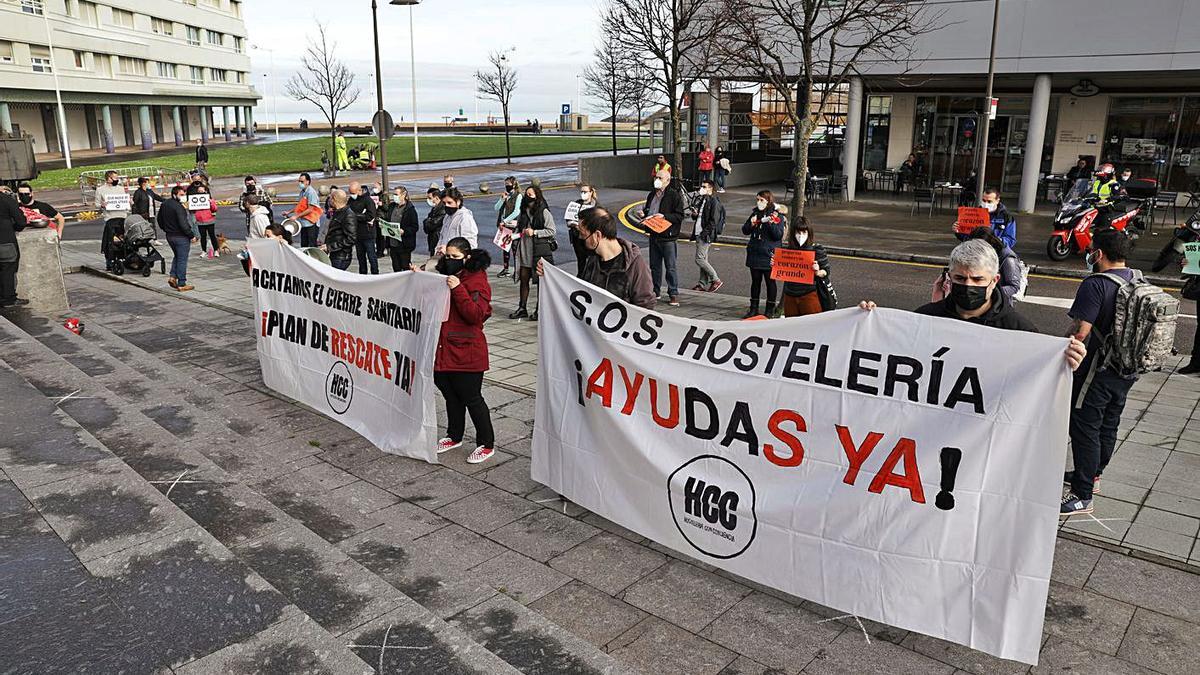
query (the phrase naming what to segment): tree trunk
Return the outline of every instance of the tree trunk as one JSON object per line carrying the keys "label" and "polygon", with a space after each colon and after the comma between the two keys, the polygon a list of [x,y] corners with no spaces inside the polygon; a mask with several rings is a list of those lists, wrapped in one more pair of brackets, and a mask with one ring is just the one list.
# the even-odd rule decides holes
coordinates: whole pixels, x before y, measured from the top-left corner
{"label": "tree trunk", "polygon": [[504,126],[506,150],[506,164],[512,164],[511,157],[510,135],[509,126],[509,116],[508,107],[504,106],[503,110],[504,120]]}
{"label": "tree trunk", "polygon": [[636,154],[641,154],[641,138],[643,114],[644,110],[640,107],[637,112],[636,129]]}
{"label": "tree trunk", "polygon": [[802,79],[797,85],[797,94],[796,109],[798,119],[794,121],[796,129],[794,143],[799,144],[795,151],[797,159],[793,174],[795,188],[789,208],[791,217],[803,216],[806,204],[806,184],[808,172],[809,142],[815,127],[811,121],[811,85]]}
{"label": "tree trunk", "polygon": [[682,166],[682,157],[683,151],[681,139],[682,128],[681,121],[681,115],[679,101],[676,97],[672,97],[670,114],[671,122],[671,136],[673,147],[673,178],[682,178],[684,173]]}
{"label": "tree trunk", "polygon": [[336,143],[337,139],[336,122],[336,118],[331,119],[331,147],[330,162],[333,173],[336,177],[338,164],[337,159],[337,152]]}
{"label": "tree trunk", "polygon": [[612,147],[612,153],[614,157],[618,155],[617,134],[617,120],[616,122],[617,110],[615,106],[612,109],[611,125]]}

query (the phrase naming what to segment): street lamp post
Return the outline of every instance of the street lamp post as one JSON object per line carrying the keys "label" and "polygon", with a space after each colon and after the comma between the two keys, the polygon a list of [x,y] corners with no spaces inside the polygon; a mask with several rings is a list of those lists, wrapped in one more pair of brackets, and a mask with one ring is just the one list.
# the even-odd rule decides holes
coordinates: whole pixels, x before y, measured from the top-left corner
{"label": "street lamp post", "polygon": [[417,100],[415,58],[415,34],[413,26],[413,7],[419,4],[421,0],[390,0],[389,4],[397,6],[408,6],[409,10],[410,44],[410,62],[413,134],[414,148],[414,161],[420,163],[419,137],[417,115]]}
{"label": "street lamp post", "polygon": [[[377,109],[381,114],[384,109],[382,82],[381,60],[379,44],[377,12],[377,0],[372,0],[371,4],[374,36],[375,79],[377,98]],[[379,143],[379,158],[381,167],[381,182],[383,194],[387,195],[389,191],[388,168],[386,150],[387,132],[392,131],[383,128],[382,124],[376,130]],[[381,118],[387,116],[382,114]]]}
{"label": "street lamp post", "polygon": [[277,85],[273,57],[274,49],[266,48],[256,44],[251,44],[252,49],[267,51],[269,55],[269,63],[270,75],[268,80],[271,99],[273,124],[276,140],[279,143],[280,137],[277,110]]}
{"label": "street lamp post", "polygon": [[50,67],[54,80],[59,122],[59,136],[67,170],[72,168],[72,162],[69,144],[69,138],[65,108],[62,101],[61,89],[59,80],[58,65],[54,55],[54,46],[51,26],[48,15],[48,9],[44,2],[39,2],[38,6],[41,10],[44,20],[50,57]]}
{"label": "street lamp post", "polygon": [[994,8],[989,59],[989,66],[983,117],[981,125],[982,127],[978,147],[978,158],[977,183],[979,193],[977,197],[982,197],[982,190],[986,188],[986,170],[989,136],[995,67],[996,39],[1000,0],[994,0]]}

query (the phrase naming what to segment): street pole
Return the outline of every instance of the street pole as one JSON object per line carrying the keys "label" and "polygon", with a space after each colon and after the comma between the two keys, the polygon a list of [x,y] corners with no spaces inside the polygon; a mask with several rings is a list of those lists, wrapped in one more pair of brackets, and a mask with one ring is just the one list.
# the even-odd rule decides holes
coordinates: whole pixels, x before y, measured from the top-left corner
{"label": "street pole", "polygon": [[[377,110],[382,112],[384,108],[382,82],[381,61],[379,43],[377,15],[377,0],[372,0],[371,6],[372,11],[374,39],[375,76],[377,95]],[[379,156],[381,167],[381,177],[382,191],[385,196],[389,191],[388,166],[386,158],[386,146],[385,129],[381,126],[376,130],[379,141]]]}
{"label": "street pole", "polygon": [[67,170],[73,168],[69,144],[69,137],[64,105],[62,99],[57,62],[54,55],[54,46],[51,27],[48,15],[48,9],[44,2],[40,2],[46,30],[48,47],[50,55],[50,64],[55,86],[55,91],[57,103],[59,122],[59,134],[60,142]]}
{"label": "street pole", "polygon": [[273,53],[273,48],[269,51],[271,75],[270,77],[271,83],[272,111],[276,141],[279,142],[280,138],[279,126],[278,122],[277,103],[278,98],[277,91],[277,86],[276,73],[274,68]]}
{"label": "street pole", "polygon": [[417,116],[417,104],[415,64],[415,33],[413,27],[413,5],[409,4],[410,34],[410,58],[413,124],[414,158],[416,163],[420,162],[419,140]]}
{"label": "street pole", "polygon": [[977,151],[978,157],[977,184],[979,192],[978,197],[982,197],[982,192],[986,187],[986,169],[990,124],[990,115],[994,81],[996,40],[1000,0],[994,0],[994,9],[989,58],[989,66],[984,107],[984,113],[981,125],[982,127]]}

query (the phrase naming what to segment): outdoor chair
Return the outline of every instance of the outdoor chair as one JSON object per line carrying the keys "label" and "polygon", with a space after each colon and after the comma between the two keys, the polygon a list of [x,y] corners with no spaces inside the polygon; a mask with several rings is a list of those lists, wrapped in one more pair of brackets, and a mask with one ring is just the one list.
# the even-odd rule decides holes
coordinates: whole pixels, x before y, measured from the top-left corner
{"label": "outdoor chair", "polygon": [[928,206],[927,217],[931,217],[935,206],[936,199],[934,189],[923,187],[913,187],[913,198],[910,212],[910,216],[915,214],[916,210],[926,205]]}
{"label": "outdoor chair", "polygon": [[1178,205],[1177,207],[1178,192],[1170,191],[1164,191],[1156,193],[1153,203],[1151,214],[1151,226],[1153,227],[1157,219],[1159,210],[1162,209],[1165,217],[1167,208],[1171,210],[1171,226],[1174,227],[1177,222]]}

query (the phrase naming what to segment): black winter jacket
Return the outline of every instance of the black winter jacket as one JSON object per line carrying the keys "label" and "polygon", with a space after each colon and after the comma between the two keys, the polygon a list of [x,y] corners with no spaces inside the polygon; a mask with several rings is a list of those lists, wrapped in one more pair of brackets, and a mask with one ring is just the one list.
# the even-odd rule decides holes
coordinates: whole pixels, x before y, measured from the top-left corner
{"label": "black winter jacket", "polygon": [[[1017,330],[1029,332],[1037,332],[1036,326],[1015,309],[1011,301],[1000,289],[995,288],[991,299],[992,305],[988,312],[978,317],[966,320],[970,322],[985,326],[1010,330]],[[958,314],[957,309],[952,298],[947,296],[944,300],[927,304],[917,309],[915,313],[931,316],[963,320]]]}
{"label": "black winter jacket", "polygon": [[348,206],[354,213],[356,217],[356,232],[358,241],[366,241],[375,238],[375,223],[378,213],[378,208],[371,197],[365,192],[349,200]]}
{"label": "black winter jacket", "polygon": [[16,199],[7,194],[0,193],[0,244],[17,244],[16,233],[24,229],[27,224],[27,220]]}
{"label": "black winter jacket", "polygon": [[335,210],[329,221],[324,241],[331,255],[351,251],[354,247],[356,242],[357,226],[357,217],[349,206],[348,206],[341,209]]}
{"label": "black winter jacket", "polygon": [[157,222],[167,239],[193,239],[196,235],[189,221],[188,214],[184,206],[178,199],[172,198],[165,200],[159,210]]}
{"label": "black winter jacket", "polygon": [[[665,187],[658,211],[665,219],[671,223],[671,227],[662,233],[647,232],[651,240],[673,241],[678,238],[685,215],[684,211],[685,207],[682,191],[677,182],[673,181]],[[645,204],[646,216],[652,215],[649,211],[652,202],[658,190],[651,190],[648,194]]]}
{"label": "black winter jacket", "polygon": [[751,269],[758,270],[770,270],[775,249],[781,245],[784,232],[784,217],[776,210],[775,205],[770,204],[765,212],[760,212],[756,207],[742,227],[742,233],[750,237],[746,247],[746,266]]}
{"label": "black winter jacket", "polygon": [[398,246],[399,250],[411,252],[416,249],[416,238],[419,227],[417,209],[410,201],[403,205],[393,204],[387,207],[385,219],[389,222],[399,224],[402,231],[402,237],[398,244],[393,240],[389,240],[389,246]]}

